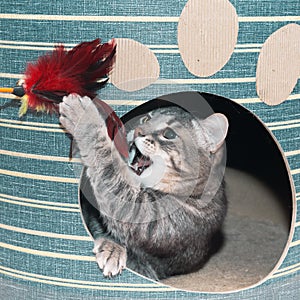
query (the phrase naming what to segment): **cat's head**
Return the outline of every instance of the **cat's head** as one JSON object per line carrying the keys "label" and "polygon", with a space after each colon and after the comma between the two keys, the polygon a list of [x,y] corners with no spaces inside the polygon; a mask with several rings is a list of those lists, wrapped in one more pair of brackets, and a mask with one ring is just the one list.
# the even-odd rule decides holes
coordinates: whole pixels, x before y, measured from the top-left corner
{"label": "cat's head", "polygon": [[193,115],[178,107],[173,106],[153,110],[147,114],[140,117],[128,133],[127,138],[129,145],[130,156],[128,163],[130,167],[139,177],[142,185],[167,193],[171,193],[183,195],[191,194],[196,192],[201,193],[201,191],[196,191],[195,187],[203,186],[203,190],[209,175],[215,154],[220,152],[226,136],[228,127],[228,123],[226,117],[220,113],[214,114],[203,120],[197,119]]}

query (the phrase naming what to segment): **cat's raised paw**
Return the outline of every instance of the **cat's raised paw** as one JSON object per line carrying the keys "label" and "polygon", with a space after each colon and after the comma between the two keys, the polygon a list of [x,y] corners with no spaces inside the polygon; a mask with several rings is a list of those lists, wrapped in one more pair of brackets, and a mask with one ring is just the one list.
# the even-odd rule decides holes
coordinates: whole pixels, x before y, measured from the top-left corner
{"label": "cat's raised paw", "polygon": [[81,97],[76,94],[71,94],[64,97],[62,102],[59,105],[59,111],[61,115],[60,118],[60,122],[73,136],[78,135],[82,132],[92,124],[100,124],[101,122],[99,113],[92,100],[88,97]]}
{"label": "cat's raised paw", "polygon": [[100,269],[102,269],[104,277],[110,277],[108,278],[121,274],[122,270],[126,267],[126,262],[127,258],[126,249],[120,245],[110,240],[104,238],[100,238],[95,241],[93,252],[96,256],[96,260]]}

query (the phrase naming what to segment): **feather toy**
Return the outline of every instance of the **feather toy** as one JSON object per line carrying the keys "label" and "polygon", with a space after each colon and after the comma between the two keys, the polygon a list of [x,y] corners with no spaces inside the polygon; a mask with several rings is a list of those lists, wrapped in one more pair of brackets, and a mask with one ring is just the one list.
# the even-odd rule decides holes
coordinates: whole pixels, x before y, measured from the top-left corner
{"label": "feather toy", "polygon": [[20,80],[14,88],[0,88],[0,92],[13,94],[18,97],[21,102],[21,106],[19,112],[20,117],[24,115],[28,109],[34,110],[38,112],[58,112],[58,104],[62,101],[64,96],[75,93],[81,96],[87,96],[91,98],[100,112],[106,116],[106,123],[109,136],[114,142],[121,155],[126,158],[128,157],[128,151],[124,127],[122,122],[110,106],[96,97],[97,91],[105,85],[108,80],[108,75],[112,68],[115,60],[116,44],[114,39],[107,43],[101,44],[100,38],[93,41],[80,43],[68,52],[63,45],[56,46],[53,51],[39,57],[36,62],[28,63],[24,74],[24,78]]}

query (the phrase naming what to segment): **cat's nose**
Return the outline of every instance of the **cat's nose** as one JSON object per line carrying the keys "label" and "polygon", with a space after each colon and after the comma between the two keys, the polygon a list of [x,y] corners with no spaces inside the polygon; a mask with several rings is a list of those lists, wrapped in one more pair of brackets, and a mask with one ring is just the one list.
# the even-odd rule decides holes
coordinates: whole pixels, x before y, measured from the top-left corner
{"label": "cat's nose", "polygon": [[142,129],[139,127],[137,127],[134,132],[134,138],[141,137],[145,136]]}

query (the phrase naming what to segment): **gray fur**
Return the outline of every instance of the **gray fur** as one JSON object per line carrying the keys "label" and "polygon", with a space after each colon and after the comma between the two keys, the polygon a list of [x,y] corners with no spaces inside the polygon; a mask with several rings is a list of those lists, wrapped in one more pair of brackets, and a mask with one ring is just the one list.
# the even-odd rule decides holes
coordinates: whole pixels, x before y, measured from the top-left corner
{"label": "gray fur", "polygon": [[[151,158],[151,171],[147,176],[137,175],[121,156],[108,136],[104,119],[89,98],[69,95],[60,106],[60,122],[73,136],[80,151],[81,157],[96,199],[99,215],[91,214],[87,220],[87,224],[96,240],[94,249],[99,266],[104,272],[104,276],[113,276],[119,273],[125,265],[141,274],[157,280],[173,275],[186,273],[199,269],[206,260],[211,240],[215,233],[219,231],[225,217],[227,204],[224,189],[224,140],[227,131],[226,124],[222,121],[221,129],[225,132],[216,142],[209,136],[213,130],[210,122],[210,130],[205,129],[205,122],[194,118],[188,113],[177,107],[163,108],[152,111],[149,117],[141,117],[127,125],[129,147],[135,141],[143,153]],[[166,127],[173,130],[167,132]],[[164,135],[172,138],[166,139]],[[177,138],[173,138],[175,132]]]}

